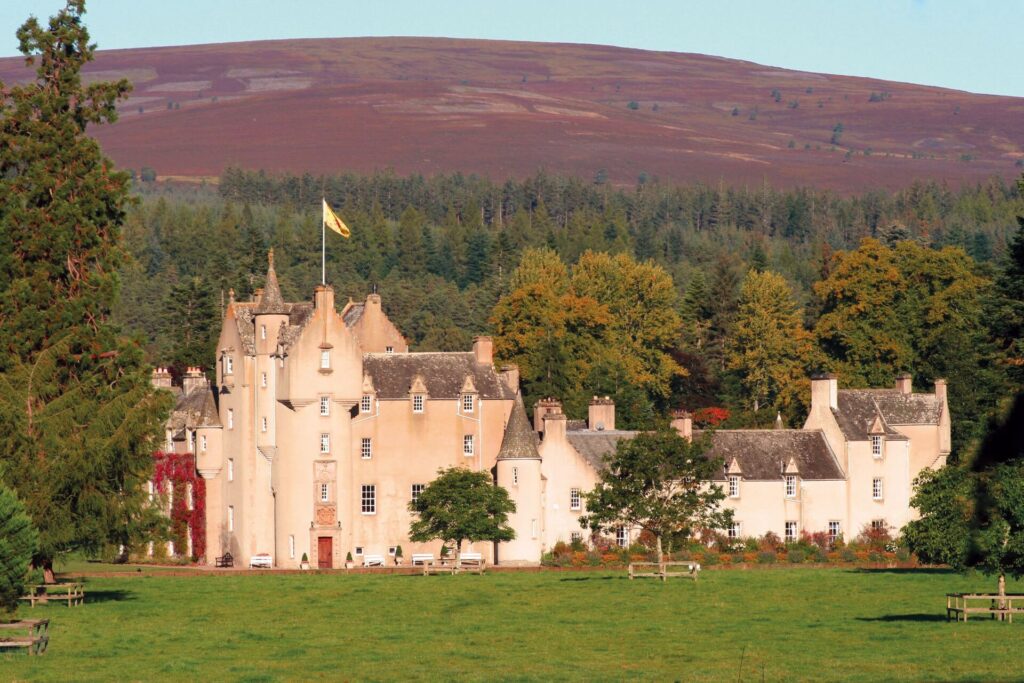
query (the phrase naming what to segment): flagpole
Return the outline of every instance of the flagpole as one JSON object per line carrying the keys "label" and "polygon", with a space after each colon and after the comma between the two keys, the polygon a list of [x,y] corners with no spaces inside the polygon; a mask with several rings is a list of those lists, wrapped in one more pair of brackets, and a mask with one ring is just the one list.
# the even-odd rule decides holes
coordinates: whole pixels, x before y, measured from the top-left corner
{"label": "flagpole", "polygon": [[323,208],[325,201],[325,197],[322,197],[322,219],[321,223],[322,233],[322,285],[326,285],[325,268],[325,222],[323,214]]}

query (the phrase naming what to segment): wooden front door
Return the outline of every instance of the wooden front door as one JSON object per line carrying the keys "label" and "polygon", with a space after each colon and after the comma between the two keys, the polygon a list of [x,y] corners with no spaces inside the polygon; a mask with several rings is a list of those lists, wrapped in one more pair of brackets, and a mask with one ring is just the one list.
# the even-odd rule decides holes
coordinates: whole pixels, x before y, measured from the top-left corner
{"label": "wooden front door", "polygon": [[333,546],[333,539],[330,537],[318,537],[318,568],[323,569],[328,569],[332,568]]}

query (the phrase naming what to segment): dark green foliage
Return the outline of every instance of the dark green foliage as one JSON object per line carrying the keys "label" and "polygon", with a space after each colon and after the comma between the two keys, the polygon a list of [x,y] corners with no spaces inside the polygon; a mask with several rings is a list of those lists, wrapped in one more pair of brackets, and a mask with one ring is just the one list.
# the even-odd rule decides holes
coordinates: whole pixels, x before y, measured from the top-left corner
{"label": "dark green foliage", "polygon": [[903,542],[925,563],[944,564],[961,569],[965,567],[970,543],[970,524],[973,507],[974,485],[966,465],[958,464],[935,470],[927,469],[922,472],[916,483],[916,491],[911,503],[921,512],[921,518],[910,522],[903,529]]}
{"label": "dark green foliage", "polygon": [[35,563],[49,568],[56,554],[77,548],[95,552],[107,545],[129,545],[137,538],[145,502],[143,488],[151,467],[151,452],[168,411],[170,396],[152,390],[142,350],[136,342],[122,337],[108,321],[118,288],[117,270],[125,264],[120,239],[128,198],[128,174],[114,171],[85,127],[116,119],[115,103],[129,90],[128,82],[82,84],[79,71],[94,55],[82,22],[83,0],[71,0],[44,28],[32,17],[17,31],[21,50],[37,69],[37,79],[0,92],[0,364],[0,461],[6,482],[18,492],[41,536]]}
{"label": "dark green foliage", "polygon": [[0,484],[0,615],[13,613],[17,608],[19,598],[25,594],[25,584],[31,561],[38,549],[38,534],[33,527],[24,507],[13,491]]}
{"label": "dark green foliage", "polygon": [[673,535],[693,536],[701,530],[717,530],[726,527],[731,519],[731,511],[718,509],[725,496],[719,485],[705,486],[722,468],[722,459],[705,456],[711,442],[706,438],[690,442],[672,429],[662,429],[655,432],[641,432],[631,439],[620,439],[616,444],[616,450],[607,456],[596,487],[584,495],[587,514],[580,517],[580,524],[597,532],[610,532],[620,526],[644,529],[656,538],[656,553],[661,556],[663,539]]}
{"label": "dark green foliage", "polygon": [[461,550],[462,541],[509,541],[515,539],[515,533],[508,523],[508,514],[515,512],[516,507],[505,489],[495,485],[487,472],[469,470],[464,468],[439,469],[437,478],[427,485],[415,501],[409,502],[409,510],[418,516],[410,527],[409,538],[415,542],[428,542],[438,538],[445,543],[452,542],[457,552]]}

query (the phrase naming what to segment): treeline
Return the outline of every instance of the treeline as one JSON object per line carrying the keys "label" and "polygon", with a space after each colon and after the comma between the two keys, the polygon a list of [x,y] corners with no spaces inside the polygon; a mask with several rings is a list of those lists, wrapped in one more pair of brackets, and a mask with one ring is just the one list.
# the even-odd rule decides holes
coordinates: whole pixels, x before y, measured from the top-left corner
{"label": "treeline", "polygon": [[[496,304],[525,281],[514,274],[527,250],[546,250],[568,270],[552,276],[568,284],[562,290],[581,302],[593,288],[571,273],[587,252],[617,255],[664,273],[672,295],[659,298],[678,318],[678,330],[666,344],[658,331],[659,371],[609,366],[615,355],[560,361],[566,351],[547,337],[542,345],[510,355],[576,384],[527,380],[527,391],[563,391],[577,410],[589,392],[608,393],[628,385],[633,393],[621,395],[626,426],[641,426],[669,407],[725,406],[733,412],[732,424],[765,424],[781,409],[788,423],[799,423],[803,380],[810,371],[833,368],[850,383],[887,383],[898,371],[912,371],[921,388],[938,373],[950,375],[951,392],[981,393],[957,408],[975,421],[1005,388],[997,349],[1002,347],[987,315],[1017,220],[1024,211],[1020,188],[997,181],[955,191],[936,184],[917,184],[901,192],[841,197],[830,192],[645,184],[629,190],[543,174],[502,184],[458,174],[429,178],[396,175],[278,176],[230,168],[215,191],[149,188],[125,225],[126,246],[134,258],[122,273],[124,287],[117,313],[122,324],[145,336],[153,362],[209,365],[222,302],[230,287],[242,299],[262,284],[267,249],[273,245],[284,294],[292,300],[308,298],[320,275],[320,198],[323,193],[352,229],[352,239],[327,235],[327,272],[342,301],[378,288],[388,312],[418,351],[467,349],[473,335],[515,325]],[[765,313],[783,328],[772,347],[752,348],[767,332],[751,333],[749,317]],[[872,280],[895,272],[908,281],[907,296],[880,298]],[[624,340],[621,348],[648,351],[629,328],[591,334],[591,343]],[[952,360],[974,359],[993,377],[977,378],[966,365],[954,374],[931,360],[937,353]],[[743,367],[757,355],[785,362],[771,376]],[[606,308],[574,311],[581,315],[631,312],[629,300],[597,302]],[[872,306],[846,306],[851,290],[871,299]],[[866,237],[878,240],[868,251],[854,251]],[[960,334],[967,330],[981,333],[984,343]],[[636,266],[611,260],[622,273]],[[858,326],[853,337],[839,323]],[[840,290],[837,277],[850,278]]]}

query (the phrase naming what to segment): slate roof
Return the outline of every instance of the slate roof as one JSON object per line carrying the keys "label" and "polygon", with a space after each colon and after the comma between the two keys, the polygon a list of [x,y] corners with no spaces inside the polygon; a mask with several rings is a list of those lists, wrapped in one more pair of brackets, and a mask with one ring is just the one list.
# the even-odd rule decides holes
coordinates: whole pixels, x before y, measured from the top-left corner
{"label": "slate roof", "polygon": [[[727,466],[735,457],[740,467],[745,480],[781,480],[782,470],[792,457],[795,461],[801,478],[808,480],[841,480],[845,478],[837,460],[820,430],[718,430],[712,433],[712,446],[708,455],[722,456]],[[567,438],[575,450],[595,469],[603,469],[605,455],[613,452],[619,440],[633,438],[638,432],[617,430],[607,431],[567,431]],[[717,472],[713,480],[725,481],[724,472]],[[694,438],[699,438],[703,432],[695,429]]]}
{"label": "slate roof", "polygon": [[365,307],[365,303],[351,303],[345,310],[343,313],[343,319],[346,326],[350,328],[357,324],[363,314]]}
{"label": "slate roof", "polygon": [[268,268],[264,290],[258,306],[256,310],[256,314],[288,314],[288,309],[281,294],[275,270],[273,264],[273,249],[268,254],[269,261]]}
{"label": "slate roof", "polygon": [[476,363],[474,352],[427,352],[394,354],[369,353],[363,355],[363,372],[371,377],[378,399],[407,399],[415,376],[420,375],[425,383],[428,397],[434,399],[453,399],[459,397],[467,375],[472,376],[474,385],[481,399],[513,399],[516,395],[495,372],[493,366]]}
{"label": "slate roof", "polygon": [[523,405],[521,394],[517,394],[503,437],[500,449],[497,455],[497,460],[518,459],[540,459],[537,436],[530,424]]}
{"label": "slate roof", "polygon": [[[718,430],[712,433],[712,446],[708,454],[722,457],[727,467],[735,457],[745,480],[780,480],[783,475],[783,470],[790,460],[794,460],[801,478],[807,480],[841,480],[845,478],[837,459],[828,444],[821,430],[772,429],[768,430]],[[714,480],[725,481],[725,475],[723,471],[717,471]],[[696,429],[693,437],[698,438],[702,432]]]}
{"label": "slate roof", "polygon": [[865,441],[869,439],[869,431],[877,416],[882,418],[886,439],[906,440],[906,436],[891,427],[894,425],[938,425],[942,410],[942,402],[934,394],[905,394],[895,389],[872,389],[870,390],[840,390],[837,394],[838,409],[833,411],[837,421],[846,438],[852,441]]}
{"label": "slate roof", "polygon": [[175,387],[170,390],[176,395],[176,402],[167,425],[175,432],[175,438],[185,438],[182,430],[186,428],[191,429],[208,426],[220,426],[219,416],[214,395],[212,390],[208,385],[194,388],[190,393],[185,394],[180,387]]}
{"label": "slate roof", "polygon": [[[287,349],[298,338],[313,312],[315,305],[311,302],[300,302],[296,303],[284,303],[284,312],[289,318],[287,324],[283,325],[284,329],[280,331],[278,339]],[[233,302],[236,315],[236,324],[242,343],[244,353],[248,355],[255,355],[255,327],[254,316],[257,310],[257,304],[253,302]]]}

